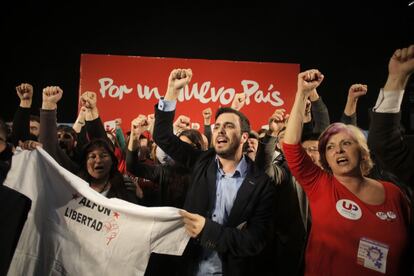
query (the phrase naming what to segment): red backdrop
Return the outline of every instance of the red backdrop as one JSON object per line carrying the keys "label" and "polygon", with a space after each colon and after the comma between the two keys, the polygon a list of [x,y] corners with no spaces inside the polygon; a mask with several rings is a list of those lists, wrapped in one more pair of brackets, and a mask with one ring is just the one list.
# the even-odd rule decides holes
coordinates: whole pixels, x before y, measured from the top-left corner
{"label": "red backdrop", "polygon": [[93,91],[97,93],[99,113],[103,121],[109,121],[118,118],[122,118],[124,132],[129,130],[131,120],[141,114],[147,115],[154,112],[154,106],[157,102],[159,97],[164,95],[166,89],[169,73],[176,68],[191,68],[193,72],[193,77],[189,86],[184,89],[177,104],[176,117],[181,114],[188,116],[192,122],[203,124],[202,110],[210,106],[214,112],[220,106],[230,106],[235,93],[245,92],[247,97],[246,104],[241,111],[248,116],[253,129],[257,130],[263,125],[267,124],[267,121],[276,108],[285,108],[288,112],[293,104],[300,64],[226,61],[218,60],[185,59],[126,56],[82,54],[81,58],[80,94],[86,91]]}

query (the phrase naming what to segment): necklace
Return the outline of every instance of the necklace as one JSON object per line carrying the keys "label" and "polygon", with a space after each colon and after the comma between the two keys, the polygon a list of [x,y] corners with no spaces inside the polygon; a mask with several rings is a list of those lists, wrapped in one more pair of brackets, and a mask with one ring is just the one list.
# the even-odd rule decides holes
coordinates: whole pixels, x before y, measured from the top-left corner
{"label": "necklace", "polygon": [[100,192],[101,193],[103,193],[107,188],[109,184],[109,181],[107,181]]}
{"label": "necklace", "polygon": [[103,193],[107,188],[109,184],[109,182],[108,180],[102,188],[97,188],[100,186],[95,185],[91,185],[92,188],[96,191],[100,193]]}

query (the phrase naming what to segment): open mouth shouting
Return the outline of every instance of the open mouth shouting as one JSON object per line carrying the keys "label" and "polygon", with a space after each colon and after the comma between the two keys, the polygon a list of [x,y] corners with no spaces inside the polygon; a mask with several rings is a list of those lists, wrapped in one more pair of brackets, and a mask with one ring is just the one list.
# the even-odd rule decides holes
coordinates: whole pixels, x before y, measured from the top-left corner
{"label": "open mouth shouting", "polygon": [[336,163],[340,166],[344,166],[348,164],[349,164],[349,160],[345,157],[340,157],[336,159]]}
{"label": "open mouth shouting", "polygon": [[223,136],[218,136],[216,139],[216,144],[219,146],[223,146],[227,144],[228,142],[228,141],[227,137]]}

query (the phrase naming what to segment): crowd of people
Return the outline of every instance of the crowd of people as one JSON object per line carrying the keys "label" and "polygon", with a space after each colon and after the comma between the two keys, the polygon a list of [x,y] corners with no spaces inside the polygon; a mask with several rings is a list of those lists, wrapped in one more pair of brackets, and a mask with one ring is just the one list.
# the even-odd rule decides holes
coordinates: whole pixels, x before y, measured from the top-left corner
{"label": "crowd of people", "polygon": [[[414,145],[406,141],[401,123],[401,105],[408,79],[414,71],[414,44],[406,48],[397,49],[389,59],[387,80],[371,110],[369,131],[365,132],[357,127],[357,100],[369,91],[366,84],[354,84],[350,86],[341,121],[331,123],[328,110],[317,90],[324,80],[324,74],[315,68],[298,74],[295,100],[291,110],[277,109],[270,118],[263,118],[267,123],[268,129],[251,130],[249,119],[243,113],[245,94],[237,94],[231,106],[218,108],[214,116],[211,108],[203,109],[204,127],[199,130],[191,128],[189,117],[175,113],[179,92],[192,81],[192,69],[173,69],[169,75],[167,91],[155,107],[153,114],[139,114],[130,124],[130,129],[124,131],[121,118],[116,120],[116,129],[106,130],[99,114],[97,94],[88,90],[80,96],[80,111],[73,126],[57,125],[58,104],[65,92],[58,86],[45,87],[42,92],[42,106],[38,117],[30,114],[34,90],[28,82],[17,85],[16,91],[20,101],[10,131],[4,122],[0,121],[0,182],[5,180],[16,147],[31,151],[40,146],[63,167],[86,181],[92,189],[108,198],[113,197],[148,207],[171,206],[179,208],[186,231],[191,237],[182,257],[152,253],[145,275],[414,275],[414,218],[412,206],[414,182]],[[5,242],[0,273],[7,270],[30,204],[18,195],[20,200],[9,202],[13,191],[1,185],[2,211],[15,219],[6,235],[2,235]]]}

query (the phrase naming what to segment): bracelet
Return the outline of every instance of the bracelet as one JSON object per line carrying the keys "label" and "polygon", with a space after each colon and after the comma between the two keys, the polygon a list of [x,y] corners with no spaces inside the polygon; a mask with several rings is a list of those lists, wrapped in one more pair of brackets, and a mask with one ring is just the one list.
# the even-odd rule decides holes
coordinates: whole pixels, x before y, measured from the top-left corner
{"label": "bracelet", "polygon": [[77,123],[81,125],[84,125],[86,123],[78,121]]}

